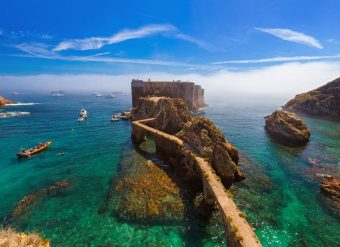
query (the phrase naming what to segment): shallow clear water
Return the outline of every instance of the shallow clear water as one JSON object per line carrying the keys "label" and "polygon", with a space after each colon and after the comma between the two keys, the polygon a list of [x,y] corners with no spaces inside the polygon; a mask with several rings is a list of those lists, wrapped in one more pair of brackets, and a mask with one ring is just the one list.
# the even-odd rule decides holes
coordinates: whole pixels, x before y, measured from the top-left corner
{"label": "shallow clear water", "polygon": [[[132,147],[130,140],[130,123],[122,121],[111,124],[110,119],[112,113],[130,108],[130,98],[122,96],[111,99],[80,96],[51,97],[47,95],[19,95],[15,100],[22,102],[36,102],[42,104],[32,105],[8,106],[0,112],[9,111],[32,112],[27,116],[0,119],[0,217],[6,222],[7,217],[21,198],[32,191],[38,190],[63,179],[70,179],[73,185],[64,194],[46,197],[37,203],[22,217],[11,223],[20,230],[36,230],[52,241],[52,246],[99,246],[107,244],[125,246],[224,246],[223,229],[217,214],[210,220],[196,218],[189,213],[183,221],[175,224],[149,225],[121,221],[109,214],[98,214],[99,205],[105,202],[111,179],[120,168],[120,162],[124,155],[128,155]],[[312,141],[304,148],[288,148],[272,142],[265,133],[263,118],[283,103],[278,100],[273,102],[236,104],[227,100],[222,101],[210,100],[206,116],[210,118],[223,130],[227,137],[242,153],[242,168],[248,178],[234,187],[236,201],[245,212],[264,246],[336,246],[340,239],[340,221],[323,203],[319,190],[320,181],[314,173],[330,173],[340,175],[340,124],[328,121],[305,118],[312,131]],[[15,155],[20,147],[30,147],[44,140],[52,140],[53,144],[49,149],[27,160],[18,161]],[[89,111],[88,123],[77,124],[75,121],[82,106]],[[60,152],[64,152],[64,156],[55,156]]]}

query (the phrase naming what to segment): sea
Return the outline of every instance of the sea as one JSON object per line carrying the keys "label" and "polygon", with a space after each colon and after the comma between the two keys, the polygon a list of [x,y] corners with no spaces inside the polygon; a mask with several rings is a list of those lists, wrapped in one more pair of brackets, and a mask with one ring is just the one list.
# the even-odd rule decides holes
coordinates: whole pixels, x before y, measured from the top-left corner
{"label": "sea", "polygon": [[[0,113],[9,112],[25,112],[25,115],[0,118],[0,222],[3,227],[11,226],[19,231],[38,232],[45,238],[50,240],[52,246],[219,246],[225,246],[224,229],[219,213],[215,212],[210,218],[199,217],[189,210],[181,220],[174,222],[153,223],[123,220],[110,213],[98,213],[98,209],[106,200],[112,184],[112,179],[122,168],[122,160],[133,153],[134,147],[130,141],[131,123],[127,121],[111,122],[111,114],[131,109],[131,96],[118,93],[115,98],[95,97],[90,94],[67,94],[63,97],[53,97],[49,94],[23,93],[7,97],[21,103],[0,108]],[[238,149],[241,157],[239,166],[246,176],[245,180],[232,186],[233,198],[255,231],[263,246],[340,246],[340,222],[339,213],[327,205],[326,199],[320,192],[321,177],[327,174],[340,176],[340,123],[303,116],[312,133],[311,140],[305,147],[287,147],[273,141],[266,133],[264,127],[264,117],[280,107],[286,102],[281,98],[247,97],[235,99],[208,97],[205,116],[211,119],[225,134],[226,139]],[[64,193],[44,196],[28,208],[24,215],[14,219],[9,216],[17,204],[24,196],[47,187],[58,181],[68,179],[72,186]],[[22,148],[28,148],[46,140],[52,140],[52,144],[48,149],[28,159],[18,159],[15,154]],[[88,110],[88,120],[80,124],[76,122],[81,108]]]}

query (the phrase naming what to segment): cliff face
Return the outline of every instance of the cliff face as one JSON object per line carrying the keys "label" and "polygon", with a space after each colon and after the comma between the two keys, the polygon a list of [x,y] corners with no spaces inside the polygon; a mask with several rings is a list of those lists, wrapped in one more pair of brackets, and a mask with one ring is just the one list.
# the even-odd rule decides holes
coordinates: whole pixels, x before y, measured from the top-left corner
{"label": "cliff face", "polygon": [[15,102],[7,99],[1,96],[0,97],[0,106],[3,106],[7,104],[15,104]]}
{"label": "cliff face", "polygon": [[154,125],[154,127],[158,129],[167,133],[172,134],[176,133],[181,130],[186,122],[191,121],[191,117],[188,109],[185,103],[181,99],[177,99],[165,97],[150,97],[146,98],[140,98],[138,102],[138,106],[132,110],[132,120],[138,120],[150,118],[156,118]]}
{"label": "cliff face", "polygon": [[206,118],[194,118],[193,121],[187,123],[181,131],[176,135],[181,139],[185,141],[196,152],[201,156],[208,159],[209,162],[220,177],[222,181],[226,186],[230,186],[234,182],[244,179],[243,174],[238,170],[237,164],[239,159],[237,150],[229,143],[225,140],[224,135],[213,123],[213,122]]}
{"label": "cliff face", "polygon": [[[151,97],[147,98],[141,98],[137,107],[133,109],[132,116],[133,120],[145,119],[155,117],[156,119],[153,123],[153,127],[166,133],[171,134],[176,134],[177,137],[184,141],[186,145],[180,148],[164,138],[155,138],[157,149],[178,171],[180,169],[187,177],[191,177],[195,180],[199,175],[196,169],[194,155],[196,154],[207,159],[221,179],[224,184],[228,187],[234,182],[244,179],[244,177],[237,167],[238,159],[238,152],[231,144],[226,141],[224,135],[209,119],[203,118],[193,118],[189,115],[189,111],[185,103],[180,99],[176,99],[160,97]],[[135,141],[140,142],[145,135],[141,129],[133,127],[132,136]]]}
{"label": "cliff face", "polygon": [[330,117],[335,119],[340,120],[340,78],[338,78],[333,81],[328,83],[327,84],[316,89],[308,92],[297,95],[294,99],[290,100],[284,107],[286,110],[300,112],[318,116]]}
{"label": "cliff face", "polygon": [[303,145],[308,142],[311,135],[310,131],[304,121],[294,114],[283,110],[277,110],[270,115],[265,118],[266,123],[265,127],[271,136],[279,141],[287,143],[293,145]]}

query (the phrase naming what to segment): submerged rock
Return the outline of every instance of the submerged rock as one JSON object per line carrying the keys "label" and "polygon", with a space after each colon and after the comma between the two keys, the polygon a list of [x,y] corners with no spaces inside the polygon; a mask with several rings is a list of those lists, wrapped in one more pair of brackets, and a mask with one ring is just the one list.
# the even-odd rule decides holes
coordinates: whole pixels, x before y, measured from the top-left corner
{"label": "submerged rock", "polygon": [[330,117],[335,119],[340,120],[340,77],[323,86],[311,91],[297,95],[284,106],[284,108],[290,111],[293,111],[305,113],[318,116]]}
{"label": "submerged rock", "polygon": [[271,136],[279,141],[292,145],[303,145],[310,141],[309,140],[311,135],[310,131],[304,121],[294,114],[283,110],[277,110],[270,115],[265,117],[265,121],[266,123],[265,127],[268,132]]}
{"label": "submerged rock", "polygon": [[237,182],[244,179],[244,175],[240,171],[237,166],[239,158],[237,150],[233,146],[225,140],[223,132],[218,129],[210,119],[199,117],[201,118],[195,118],[190,122],[186,123],[184,127],[177,135],[180,138],[185,141],[185,143],[199,155],[208,159],[210,163],[216,172],[221,178],[222,182],[228,187],[234,182]]}
{"label": "submerged rock", "polygon": [[50,186],[37,191],[31,193],[23,197],[16,206],[12,213],[11,212],[11,217],[14,218],[20,217],[22,215],[26,212],[27,208],[36,202],[40,199],[46,196],[55,195],[61,191],[69,187],[70,185],[70,181],[66,180],[61,180]]}
{"label": "submerged rock", "polygon": [[8,104],[14,104],[17,102],[12,101],[1,96],[0,97],[0,107],[5,105]]}
{"label": "submerged rock", "polygon": [[113,208],[114,214],[125,220],[148,223],[169,222],[176,221],[182,219],[184,214],[184,205],[181,199],[179,189],[165,171],[164,171],[151,161],[149,161],[139,164],[138,173],[126,175],[115,184],[110,193],[111,201],[117,205]]}
{"label": "submerged rock", "polygon": [[37,233],[23,233],[17,232],[14,230],[10,228],[6,229],[4,229],[0,230],[0,246],[3,247],[49,247],[51,243],[47,240],[43,238]]}
{"label": "submerged rock", "polygon": [[335,177],[329,176],[327,176],[323,181],[320,186],[320,190],[322,194],[326,196],[329,199],[327,200],[326,201],[327,205],[336,210],[340,217],[339,209],[340,211],[340,179]]}

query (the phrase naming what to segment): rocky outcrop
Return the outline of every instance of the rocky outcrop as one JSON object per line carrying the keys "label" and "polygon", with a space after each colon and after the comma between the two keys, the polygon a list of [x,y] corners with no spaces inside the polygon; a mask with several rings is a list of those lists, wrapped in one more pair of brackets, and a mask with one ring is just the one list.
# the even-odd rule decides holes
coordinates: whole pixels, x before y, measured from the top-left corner
{"label": "rocky outcrop", "polygon": [[4,229],[0,230],[0,246],[3,247],[48,247],[50,246],[50,242],[48,240],[44,239],[37,233],[24,233],[16,232],[15,230],[8,228],[9,229]]}
{"label": "rocky outcrop", "polygon": [[180,132],[175,135],[186,142],[193,151],[200,156],[206,158],[220,177],[224,185],[228,187],[234,182],[237,182],[245,178],[238,168],[237,165],[239,159],[237,150],[229,143],[225,140],[224,135],[213,123],[213,122],[206,118],[195,118],[190,122],[188,122]]}
{"label": "rocky outcrop", "polygon": [[5,106],[7,104],[15,104],[15,102],[5,98],[1,96],[0,97],[0,107],[3,106]]}
{"label": "rocky outcrop", "polygon": [[52,196],[57,194],[70,186],[70,181],[66,180],[61,180],[50,186],[37,191],[31,193],[23,197],[20,201],[16,206],[11,215],[12,218],[16,218],[21,216],[21,215],[25,213],[27,208],[36,202],[40,199],[46,196]]}
{"label": "rocky outcrop", "polygon": [[330,117],[335,119],[340,120],[340,77],[323,86],[311,91],[297,95],[294,99],[291,100],[283,107],[287,110],[297,112],[305,113],[317,116]]}
{"label": "rocky outcrop", "polygon": [[310,141],[309,140],[311,135],[310,131],[304,121],[294,114],[283,110],[277,110],[270,115],[265,117],[265,127],[269,134],[274,138],[280,142],[291,145],[303,145]]}
{"label": "rocky outcrop", "polygon": [[184,215],[184,205],[181,199],[179,189],[168,174],[154,163],[149,161],[142,163],[130,164],[135,167],[134,173],[129,173],[125,175],[121,179],[116,182],[109,195],[110,202],[108,203],[113,204],[112,212],[120,218],[124,220],[148,223],[173,222],[183,219]]}
{"label": "rocky outcrop", "polygon": [[172,134],[176,133],[182,129],[185,123],[186,123],[192,119],[189,111],[186,105],[183,100],[174,98],[164,97],[150,97],[146,98],[140,98],[138,106],[131,111],[132,120],[137,120],[151,118],[156,118],[154,123],[154,127],[158,129],[167,133]]}
{"label": "rocky outcrop", "polygon": [[336,211],[339,215],[340,217],[339,209],[340,211],[340,179],[335,177],[326,177],[322,183],[321,182],[320,189],[321,193],[327,197],[326,204]]}

